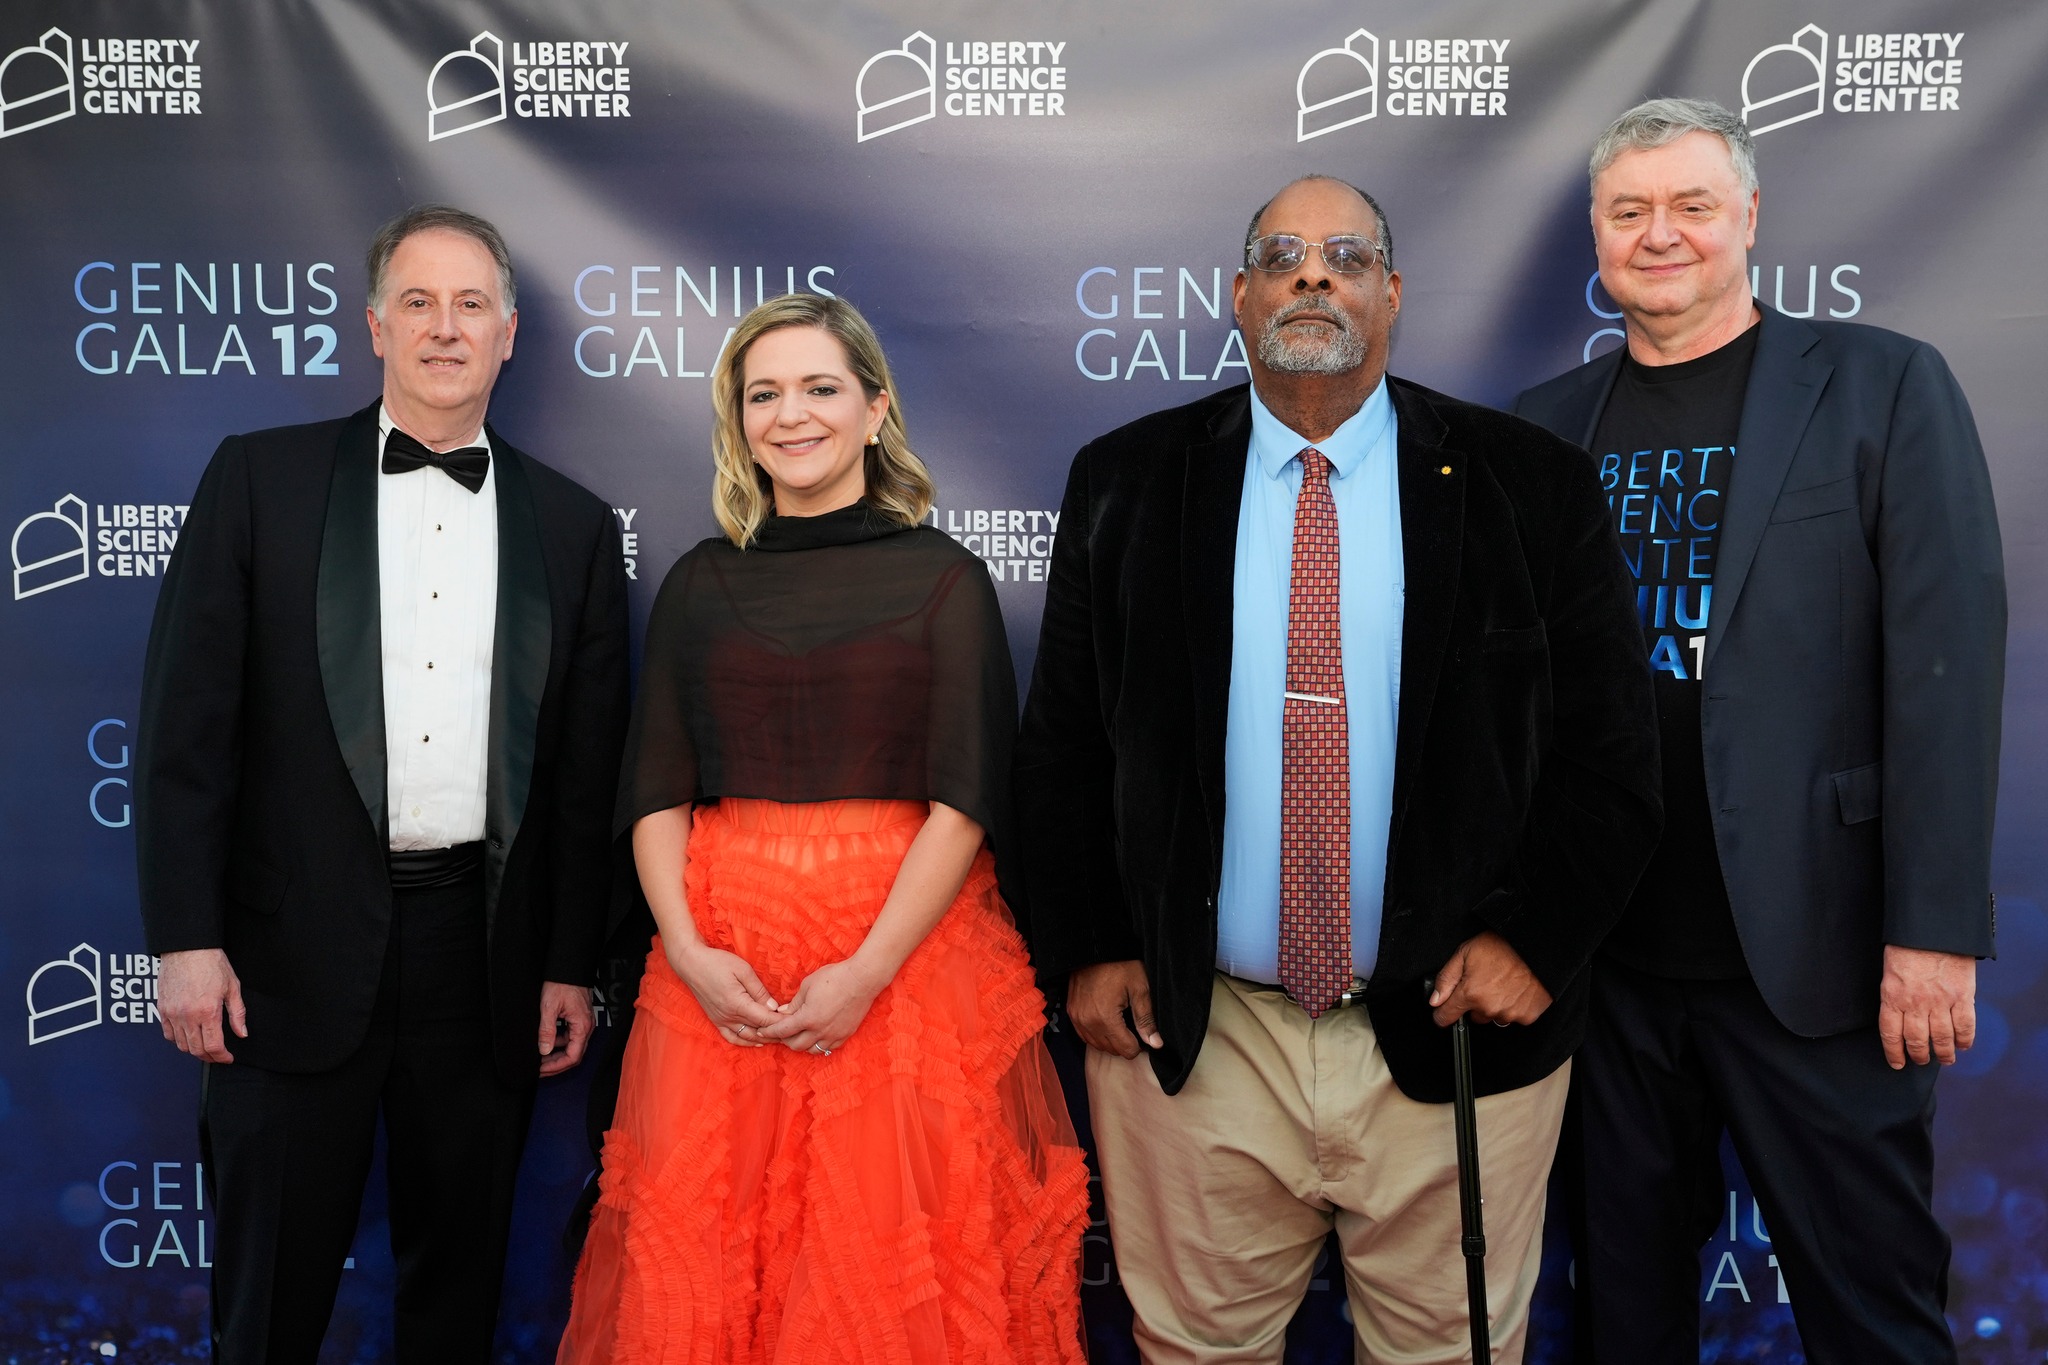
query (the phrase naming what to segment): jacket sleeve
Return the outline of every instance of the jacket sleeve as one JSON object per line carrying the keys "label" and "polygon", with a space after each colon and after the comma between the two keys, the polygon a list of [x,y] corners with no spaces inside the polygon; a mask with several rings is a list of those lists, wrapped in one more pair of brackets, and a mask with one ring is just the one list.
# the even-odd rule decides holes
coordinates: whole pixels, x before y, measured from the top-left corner
{"label": "jacket sleeve", "polygon": [[135,800],[139,895],[147,948],[153,954],[224,947],[224,884],[240,786],[244,668],[250,633],[252,532],[247,462],[241,438],[231,436],[220,444],[200,480],[160,589],[146,651],[136,746]]}
{"label": "jacket sleeve", "polygon": [[1028,910],[1020,917],[1040,976],[1055,979],[1083,966],[1140,958],[1142,948],[1125,899],[1117,856],[1115,809],[1116,758],[1103,698],[1096,648],[1104,627],[1096,621],[1097,591],[1092,572],[1092,498],[1089,451],[1084,448],[1072,465],[1053,546],[1038,648],[1013,769],[1013,801],[1019,855],[1015,863]]}
{"label": "jacket sleeve", "polygon": [[1553,725],[1516,859],[1516,887],[1488,898],[1479,914],[1511,944],[1555,998],[1571,982],[1619,918],[1663,827],[1658,719],[1633,586],[1590,458],[1570,461],[1558,509],[1557,549],[1545,617],[1551,669]]}
{"label": "jacket sleeve", "polygon": [[2007,612],[2001,541],[1986,460],[1966,398],[1938,352],[1922,343],[1902,370],[1883,457],[1875,547],[1882,597],[1882,822],[1885,876],[1884,940],[1887,944],[1985,956],[1995,951],[1989,876],[1998,769]]}
{"label": "jacket sleeve", "polygon": [[628,641],[626,585],[619,531],[607,508],[593,541],[578,629],[564,682],[561,735],[553,791],[554,814],[550,863],[553,917],[544,966],[546,980],[574,984],[592,981],[607,922],[612,892],[611,824],[628,712]]}

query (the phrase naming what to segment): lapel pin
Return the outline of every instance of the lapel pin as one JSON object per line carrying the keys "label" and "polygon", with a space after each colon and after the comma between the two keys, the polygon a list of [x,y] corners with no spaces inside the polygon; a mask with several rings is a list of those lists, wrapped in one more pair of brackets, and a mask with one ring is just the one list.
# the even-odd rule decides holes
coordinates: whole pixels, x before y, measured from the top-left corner
{"label": "lapel pin", "polygon": [[1441,467],[1440,472],[1443,475],[1450,475],[1453,471],[1451,465],[1445,465]]}

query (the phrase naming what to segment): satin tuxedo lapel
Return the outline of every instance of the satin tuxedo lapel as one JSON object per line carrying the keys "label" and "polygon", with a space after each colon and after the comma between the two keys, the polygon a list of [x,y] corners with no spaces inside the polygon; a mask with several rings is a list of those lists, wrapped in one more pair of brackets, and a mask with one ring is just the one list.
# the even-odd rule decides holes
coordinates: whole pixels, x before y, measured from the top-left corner
{"label": "satin tuxedo lapel", "polygon": [[1405,388],[1390,385],[1398,416],[1397,463],[1405,584],[1390,848],[1399,848],[1405,813],[1416,785],[1424,737],[1428,727],[1459,588],[1467,459],[1443,444],[1448,429],[1440,417]]}
{"label": "satin tuxedo lapel", "polygon": [[1767,523],[1804,434],[1832,372],[1833,367],[1809,354],[1820,338],[1812,328],[1765,307],[1743,407],[1714,580],[1715,601],[1712,609],[1702,672],[1711,665],[1739,599]]}
{"label": "satin tuxedo lapel", "polygon": [[1251,429],[1249,398],[1242,395],[1217,415],[1211,427],[1212,440],[1187,447],[1181,534],[1181,585],[1196,712],[1196,763],[1213,845],[1221,848],[1224,807],[1224,761],[1233,641],[1235,551]]}
{"label": "satin tuxedo lapel", "polygon": [[349,417],[336,444],[323,532],[316,591],[316,635],[320,671],[330,721],[352,781],[370,819],[380,849],[388,844],[386,735],[382,676],[377,503],[377,403]]}
{"label": "satin tuxedo lapel", "polygon": [[506,866],[525,813],[532,786],[540,706],[551,663],[552,610],[536,505],[522,455],[494,432],[489,432],[496,472],[499,568],[488,737],[488,772],[486,802],[486,908],[493,926]]}
{"label": "satin tuxedo lapel", "polygon": [[[377,503],[377,404],[349,418],[335,449],[318,576],[316,626],[320,669],[331,723],[356,790],[382,848],[389,839],[386,734],[383,693]],[[551,659],[552,611],[534,496],[520,453],[492,431],[498,523],[498,581],[487,748],[486,841],[486,905],[494,914],[510,849],[521,826],[532,786],[539,709]]]}

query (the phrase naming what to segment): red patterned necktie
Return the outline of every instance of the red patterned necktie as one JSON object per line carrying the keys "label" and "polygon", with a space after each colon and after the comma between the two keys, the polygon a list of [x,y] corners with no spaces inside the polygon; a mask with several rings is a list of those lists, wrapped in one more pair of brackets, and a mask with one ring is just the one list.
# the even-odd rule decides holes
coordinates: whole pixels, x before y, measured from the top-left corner
{"label": "red patterned necktie", "polygon": [[1284,711],[1279,962],[1281,984],[1313,1019],[1332,1006],[1353,981],[1350,918],[1350,808],[1347,711],[1343,681],[1339,603],[1339,538],[1327,457],[1312,447],[1301,452],[1303,475],[1294,519]]}

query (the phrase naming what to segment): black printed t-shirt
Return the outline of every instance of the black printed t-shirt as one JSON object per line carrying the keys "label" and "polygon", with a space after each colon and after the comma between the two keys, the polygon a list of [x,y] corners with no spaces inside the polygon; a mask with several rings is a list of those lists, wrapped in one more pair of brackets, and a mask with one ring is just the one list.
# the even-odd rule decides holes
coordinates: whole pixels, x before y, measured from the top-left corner
{"label": "black printed t-shirt", "polygon": [[1735,444],[1758,332],[1753,324],[1741,336],[1705,356],[1666,366],[1645,366],[1627,356],[1595,435],[1593,449],[1623,550],[1637,581],[1636,601],[1651,658],[1660,725],[1665,826],[1663,836],[1604,951],[1638,970],[1674,979],[1735,979],[1748,974],[1716,850],[1702,755],[1701,680],[1726,492],[1738,455]]}

